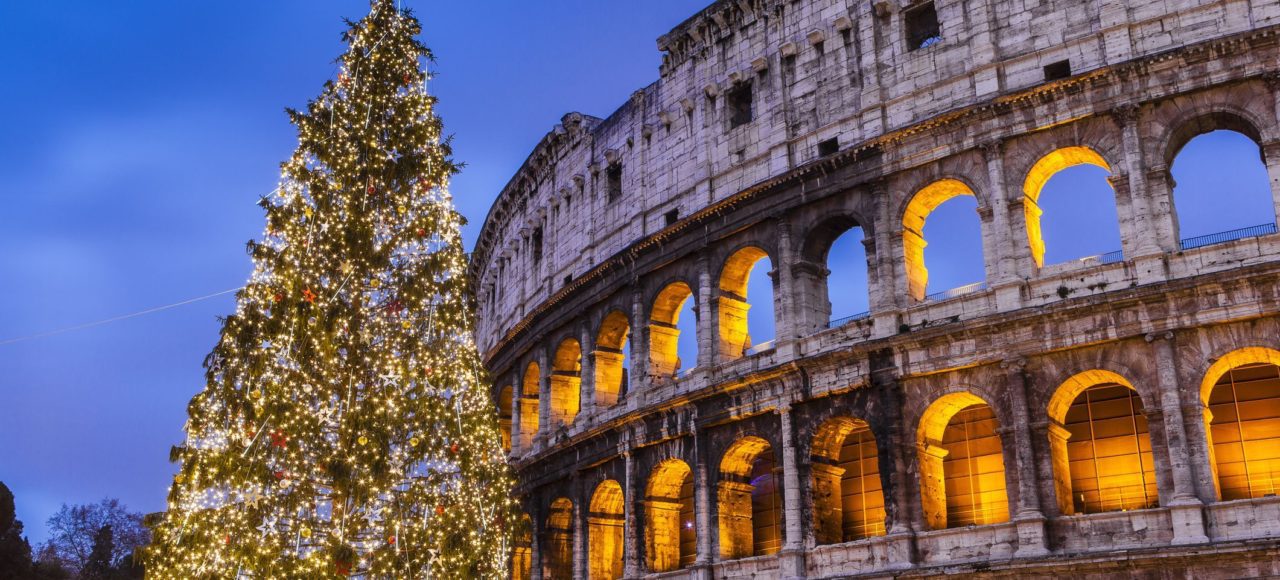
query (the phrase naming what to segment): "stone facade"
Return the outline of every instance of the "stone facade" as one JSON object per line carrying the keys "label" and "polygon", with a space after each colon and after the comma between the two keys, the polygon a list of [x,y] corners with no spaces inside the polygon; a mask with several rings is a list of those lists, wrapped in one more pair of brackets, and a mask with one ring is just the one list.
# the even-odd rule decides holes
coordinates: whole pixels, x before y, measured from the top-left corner
{"label": "stone facade", "polygon": [[[1280,237],[1272,228],[1202,246],[1180,240],[1169,171],[1174,156],[1192,137],[1216,129],[1234,129],[1259,143],[1280,208],[1280,4],[1274,0],[977,1],[719,0],[658,40],[665,55],[659,78],[606,120],[572,113],[541,141],[489,211],[469,272],[478,291],[478,337],[511,438],[511,455],[532,529],[530,545],[519,552],[532,577],[826,577],[968,573],[989,576],[1059,575],[1235,577],[1280,574],[1280,497],[1224,500],[1208,411],[1210,390],[1231,368],[1280,362]],[[1136,392],[1133,439],[1143,441],[1158,498],[1138,509],[1080,511],[1069,490],[1065,409],[1085,390],[1104,383]],[[1057,171],[1081,163],[1109,170],[1123,243],[1122,254],[1043,266],[1038,189]],[[929,294],[921,224],[935,206],[959,194],[978,199],[987,282],[955,293]],[[974,424],[991,426],[1002,501],[991,521],[954,528],[948,427],[967,409],[989,408]],[[875,532],[845,542],[829,498],[846,470],[818,442],[864,428],[884,515]],[[837,236],[855,225],[865,233],[871,312],[829,328],[826,252]],[[743,269],[764,255],[772,262],[777,340],[745,353]],[[691,372],[673,374],[674,313],[686,298],[695,301],[699,358]],[[756,468],[766,459],[780,505],[753,506]],[[621,371],[622,341],[630,342],[630,372]]]}

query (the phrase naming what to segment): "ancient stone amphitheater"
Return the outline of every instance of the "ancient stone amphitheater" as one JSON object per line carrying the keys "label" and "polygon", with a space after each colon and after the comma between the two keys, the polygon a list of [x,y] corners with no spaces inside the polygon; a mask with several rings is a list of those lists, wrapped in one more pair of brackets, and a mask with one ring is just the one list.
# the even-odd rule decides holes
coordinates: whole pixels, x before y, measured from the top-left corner
{"label": "ancient stone amphitheater", "polygon": [[[719,0],[660,38],[661,75],[606,119],[570,113],[536,147],[490,209],[469,272],[478,294],[478,332],[528,520],[511,562],[514,578],[814,578],[973,574],[983,576],[1248,577],[1280,573],[1280,242],[1273,211],[1257,227],[1190,239],[1180,237],[1170,167],[1183,146],[1202,133],[1223,129],[1249,136],[1260,148],[1273,193],[1280,194],[1280,7],[1276,0]],[[1039,196],[1050,176],[1081,163],[1109,171],[1122,242],[1120,251],[1057,264],[1046,264]],[[953,290],[929,286],[924,223],[933,210],[956,195],[976,197],[987,281]],[[752,345],[747,321],[749,272],[766,257],[770,264],[777,340]],[[832,268],[866,267],[870,312],[833,319],[828,295],[858,290],[827,285]],[[696,312],[697,361],[678,360],[678,316],[691,300]],[[861,232],[866,264],[827,263],[832,243],[847,232]]]}

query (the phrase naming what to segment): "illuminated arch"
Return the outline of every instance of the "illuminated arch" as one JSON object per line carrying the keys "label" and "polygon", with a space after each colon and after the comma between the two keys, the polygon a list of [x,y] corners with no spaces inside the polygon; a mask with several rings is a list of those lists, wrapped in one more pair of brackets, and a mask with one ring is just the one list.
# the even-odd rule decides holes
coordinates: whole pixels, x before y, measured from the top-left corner
{"label": "illuminated arch", "polygon": [[1073,375],[1058,387],[1048,405],[1049,439],[1054,475],[1054,485],[1060,511],[1065,515],[1148,508],[1159,504],[1150,439],[1142,401],[1133,385],[1122,376],[1110,371],[1094,369]]}
{"label": "illuminated arch", "polygon": [[628,382],[626,352],[630,336],[630,324],[626,315],[619,311],[612,311],[604,318],[597,336],[594,354],[595,381],[594,386],[596,405],[603,407],[615,405],[626,391]]}
{"label": "illuminated arch", "polygon": [[760,437],[748,436],[737,441],[725,452],[720,464],[720,480],[718,492],[719,533],[721,558],[732,559],[775,554],[780,550],[782,539],[781,527],[782,523],[781,496],[779,492],[778,469],[769,443]]}
{"label": "illuminated arch", "polygon": [[1231,352],[1219,358],[1208,368],[1200,387],[1200,397],[1203,405],[1211,467],[1219,499],[1231,500],[1261,497],[1280,493],[1280,377],[1280,351],[1265,347],[1245,347]]}
{"label": "illuminated arch", "polygon": [[908,204],[902,220],[904,256],[909,295],[916,300],[925,300],[928,281],[928,270],[925,263],[924,250],[927,244],[923,234],[926,219],[936,208],[955,197],[964,196],[977,197],[967,184],[955,179],[943,179],[933,183],[918,191]]}
{"label": "illuminated arch", "polygon": [[660,463],[653,470],[648,480],[645,493],[645,551],[649,570],[655,572],[673,571],[693,564],[696,558],[696,536],[692,471],[686,463],[678,459],[669,459]]}
{"label": "illuminated arch", "polygon": [[537,362],[530,362],[526,367],[521,383],[520,414],[519,429],[521,449],[528,450],[539,430],[539,399],[541,372]]}
{"label": "illuminated arch", "polygon": [[506,385],[499,390],[497,403],[498,413],[502,442],[502,446],[505,451],[510,451],[512,444],[513,399],[514,393],[512,385]]}
{"label": "illuminated arch", "polygon": [[674,282],[665,287],[654,300],[651,314],[649,340],[651,375],[655,377],[672,377],[687,361],[680,361],[678,351],[680,331],[677,327],[680,314],[685,304],[693,295],[689,286],[683,282]]}
{"label": "illuminated arch", "polygon": [[522,514],[514,535],[511,562],[511,580],[530,580],[532,575],[532,520],[528,514]]}
{"label": "illuminated arch", "polygon": [[588,517],[588,547],[589,579],[594,580],[604,579],[611,580],[622,577],[623,567],[624,496],[622,488],[616,480],[605,480],[597,486],[592,496]]}
{"label": "illuminated arch", "polygon": [[573,578],[573,504],[571,500],[561,497],[551,502],[547,523],[547,553],[544,557],[546,573],[544,577],[556,580],[569,580]]}
{"label": "illuminated arch", "polygon": [[550,378],[550,418],[552,425],[567,425],[572,424],[580,409],[581,367],[581,348],[577,339],[567,338],[560,342],[552,360],[552,370]]}
{"label": "illuminated arch", "polygon": [[1089,147],[1079,146],[1071,146],[1055,150],[1039,159],[1029,171],[1023,185],[1024,198],[1023,203],[1027,234],[1030,251],[1037,267],[1043,267],[1045,247],[1042,234],[1041,219],[1042,211],[1039,206],[1040,195],[1049,179],[1062,170],[1079,165],[1094,165],[1111,173],[1111,167],[1102,156]]}
{"label": "illuminated arch", "polygon": [[731,360],[742,357],[745,351],[753,345],[748,319],[748,312],[751,307],[748,297],[748,287],[751,274],[756,265],[761,261],[770,258],[765,251],[757,247],[749,246],[736,251],[726,260],[719,280],[718,317],[719,338],[718,347],[721,360]]}
{"label": "illuminated arch", "polygon": [[958,392],[943,396],[930,405],[922,415],[917,432],[917,439],[922,505],[926,521],[932,529],[999,523],[1008,521],[1009,513],[1001,441],[998,432],[998,422],[991,407],[983,399],[969,392]]}
{"label": "illuminated arch", "polygon": [[865,421],[846,417],[835,417],[824,422],[814,434],[811,457],[814,523],[816,542],[821,545],[852,541],[885,534],[885,509],[878,463],[878,452],[874,436]]}

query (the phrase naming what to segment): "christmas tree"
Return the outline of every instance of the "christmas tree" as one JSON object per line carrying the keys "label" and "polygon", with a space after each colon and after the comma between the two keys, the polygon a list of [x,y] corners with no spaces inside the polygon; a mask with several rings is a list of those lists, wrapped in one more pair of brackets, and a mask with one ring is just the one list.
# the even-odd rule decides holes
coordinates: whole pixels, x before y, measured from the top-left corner
{"label": "christmas tree", "polygon": [[456,168],[426,85],[430,51],[417,40],[422,25],[392,0],[375,0],[366,19],[348,23],[340,73],[304,111],[288,111],[299,132],[299,148],[283,165],[279,188],[261,201],[267,221],[263,240],[248,244],[255,268],[205,365],[208,385],[190,402],[185,444],[174,448],[173,460],[182,462],[145,559],[149,576],[168,578],[271,577],[478,578],[503,576],[515,508],[494,409],[488,398],[473,335],[459,216],[446,188]]}

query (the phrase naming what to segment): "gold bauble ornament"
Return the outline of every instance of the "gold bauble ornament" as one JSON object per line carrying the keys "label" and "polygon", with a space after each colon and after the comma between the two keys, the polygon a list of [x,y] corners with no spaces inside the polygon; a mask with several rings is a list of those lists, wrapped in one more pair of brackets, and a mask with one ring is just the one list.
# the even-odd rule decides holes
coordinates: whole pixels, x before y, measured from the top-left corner
{"label": "gold bauble ornament", "polygon": [[420,441],[418,437],[414,437],[410,438],[409,443],[411,447],[415,447],[419,445]]}
{"label": "gold bauble ornament", "polygon": [[367,437],[362,435],[358,439],[358,443],[361,445],[365,445],[369,442]]}
{"label": "gold bauble ornament", "polygon": [[174,482],[180,484],[184,482],[185,480],[185,475],[181,473],[179,473],[174,476]]}
{"label": "gold bauble ornament", "polygon": [[305,539],[309,539],[312,535],[312,530],[308,527],[302,527],[299,533],[301,537]]}

